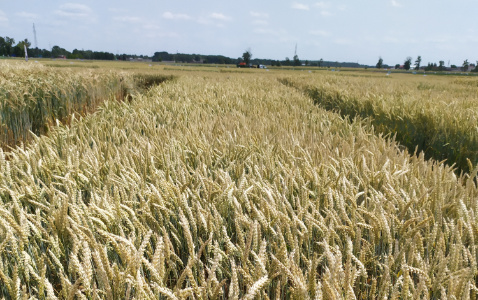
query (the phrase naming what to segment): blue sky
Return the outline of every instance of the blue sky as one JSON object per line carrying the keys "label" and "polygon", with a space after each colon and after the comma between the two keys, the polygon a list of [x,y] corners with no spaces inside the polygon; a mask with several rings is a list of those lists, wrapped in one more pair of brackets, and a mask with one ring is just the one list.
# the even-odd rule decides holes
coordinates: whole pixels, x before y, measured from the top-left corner
{"label": "blue sky", "polygon": [[447,63],[461,65],[466,58],[471,62],[478,60],[478,0],[457,0],[453,1],[437,0],[398,0],[274,1],[268,0],[220,1],[214,0],[192,1],[184,0],[168,1],[80,0],[74,1],[0,0],[0,36],[14,37],[16,41],[27,38],[34,43],[32,24],[36,26],[38,47],[47,48],[58,45],[70,51],[76,48],[110,52],[152,55],[155,51],[208,54],[220,54],[231,57],[239,57],[247,49],[251,49],[254,58],[292,59],[296,43],[297,53],[301,59],[358,62],[364,64],[376,64],[380,55],[386,64],[402,63],[408,55],[414,60],[418,55],[422,55],[422,64],[443,60]]}

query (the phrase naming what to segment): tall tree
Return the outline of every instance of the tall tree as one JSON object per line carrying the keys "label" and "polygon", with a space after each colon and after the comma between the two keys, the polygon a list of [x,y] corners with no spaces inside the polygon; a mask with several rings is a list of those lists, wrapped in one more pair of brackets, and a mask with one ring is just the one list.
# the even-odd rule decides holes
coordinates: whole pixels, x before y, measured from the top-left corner
{"label": "tall tree", "polygon": [[321,58],[318,63],[318,67],[322,67],[321,66],[323,62],[323,59]]}
{"label": "tall tree", "polygon": [[250,49],[247,49],[243,54],[242,56],[244,61],[247,64],[245,65],[249,65],[250,62],[252,57],[252,53]]}
{"label": "tall tree", "polygon": [[462,69],[464,72],[468,71],[469,64],[468,59],[467,59],[463,62]]}
{"label": "tall tree", "polygon": [[383,65],[383,60],[380,56],[379,59],[376,65],[377,70],[378,69],[381,69]]}
{"label": "tall tree", "polygon": [[13,38],[5,37],[6,38],[0,37],[0,55],[8,56],[13,54],[13,46],[15,42],[15,41]]}
{"label": "tall tree", "polygon": [[[66,56],[70,55],[70,52],[56,45],[52,48],[51,54],[53,58],[56,58],[61,55]],[[84,58],[90,58],[86,56],[88,55],[84,55]],[[91,59],[93,58],[92,56]]]}
{"label": "tall tree", "polygon": [[444,69],[445,62],[443,61],[439,61],[438,71],[439,69],[439,71],[443,71]]}
{"label": "tall tree", "polygon": [[410,70],[411,63],[412,59],[411,57],[407,57],[404,63],[404,69],[406,70]]}
{"label": "tall tree", "polygon": [[415,62],[415,70],[419,70],[421,62],[422,58],[421,60],[421,56],[418,56]]}
{"label": "tall tree", "polygon": [[295,67],[296,66],[300,66],[301,64],[300,60],[297,54],[296,55],[295,54],[293,58],[294,62]]}

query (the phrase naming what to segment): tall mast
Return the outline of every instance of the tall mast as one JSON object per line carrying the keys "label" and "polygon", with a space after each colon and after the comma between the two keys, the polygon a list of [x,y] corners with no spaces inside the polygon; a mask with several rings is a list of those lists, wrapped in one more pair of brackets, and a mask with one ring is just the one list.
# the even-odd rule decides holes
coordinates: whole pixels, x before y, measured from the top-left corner
{"label": "tall mast", "polygon": [[35,48],[38,48],[37,37],[36,32],[35,25],[33,22],[33,26],[34,42]]}

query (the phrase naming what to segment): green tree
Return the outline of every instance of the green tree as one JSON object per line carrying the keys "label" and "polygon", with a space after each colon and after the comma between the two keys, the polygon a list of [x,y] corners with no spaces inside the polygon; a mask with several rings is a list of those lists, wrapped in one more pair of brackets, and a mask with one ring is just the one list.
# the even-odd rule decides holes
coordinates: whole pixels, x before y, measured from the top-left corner
{"label": "green tree", "polygon": [[291,64],[289,57],[286,57],[285,60],[284,65],[288,66],[292,65]]}
{"label": "green tree", "polygon": [[294,66],[300,66],[301,64],[300,60],[297,54],[296,55],[295,54],[293,58],[294,62]]}
{"label": "green tree", "polygon": [[[51,54],[53,58],[56,58],[61,55],[67,56],[71,54],[71,53],[63,48],[60,47],[56,45],[52,48]],[[92,59],[92,55],[91,51],[85,51],[85,53],[83,53],[84,58],[87,59]]]}
{"label": "green tree", "polygon": [[468,59],[467,59],[463,62],[462,69],[464,72],[468,71],[469,64]]}
{"label": "green tree", "polygon": [[439,61],[438,71],[439,69],[439,71],[443,71],[444,70],[444,66],[445,62],[443,61]]}
{"label": "green tree", "polygon": [[404,63],[404,69],[406,70],[410,70],[411,63],[412,59],[411,57],[407,57]]}
{"label": "green tree", "polygon": [[395,69],[399,69],[400,68],[400,64],[396,64],[395,67]]}
{"label": "green tree", "polygon": [[18,57],[22,57],[25,56],[25,45],[27,49],[28,48],[32,45],[31,44],[28,40],[29,39],[25,39],[25,40],[18,42],[18,43],[13,49],[13,54]]}
{"label": "green tree", "polygon": [[13,46],[15,42],[16,41],[12,38],[9,38],[8,36],[4,38],[2,37],[0,37],[0,55],[8,56],[13,54]]}
{"label": "green tree", "polygon": [[323,59],[321,58],[318,62],[318,67],[322,67],[321,66],[323,62]]}
{"label": "green tree", "polygon": [[378,69],[381,69],[383,65],[383,60],[380,56],[379,59],[376,65],[377,70]]}
{"label": "green tree", "polygon": [[0,37],[0,55],[4,56],[5,54],[6,56],[5,46],[6,42],[5,44],[5,39],[2,37]]}
{"label": "green tree", "polygon": [[243,53],[242,57],[244,61],[247,64],[245,65],[249,65],[252,57],[252,53],[250,49],[248,49]]}
{"label": "green tree", "polygon": [[415,70],[419,70],[421,62],[422,58],[421,60],[421,56],[418,56],[415,62]]}

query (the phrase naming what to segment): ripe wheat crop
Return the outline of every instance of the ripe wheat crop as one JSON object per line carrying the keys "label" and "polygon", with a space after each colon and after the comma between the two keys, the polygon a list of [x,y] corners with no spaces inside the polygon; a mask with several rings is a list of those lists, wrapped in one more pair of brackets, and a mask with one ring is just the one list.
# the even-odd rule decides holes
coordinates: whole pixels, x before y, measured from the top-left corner
{"label": "ripe wheat crop", "polygon": [[[172,76],[166,76],[159,74],[137,74],[114,71],[100,71],[84,70],[74,72],[70,70],[60,70],[40,65],[31,65],[2,63],[0,69],[0,145],[7,146],[27,142],[31,137],[31,133],[38,135],[47,133],[49,125],[54,124],[58,120],[64,123],[74,113],[83,115],[94,111],[104,101],[110,99],[124,100],[136,92],[140,92],[153,85],[172,79]],[[67,65],[68,69],[73,65]]]}
{"label": "ripe wheat crop", "polygon": [[9,145],[27,141],[31,132],[37,135],[47,132],[49,124],[54,124],[56,119],[63,121],[74,112],[81,113],[91,112],[104,100],[112,97],[121,98],[128,87],[128,75],[111,72],[94,72],[90,71],[76,72],[57,70],[39,65],[31,65],[2,63],[0,70],[0,123],[2,127],[0,131],[0,142],[4,145]]}
{"label": "ripe wheat crop", "polygon": [[338,111],[344,116],[372,117],[372,122],[378,132],[395,135],[398,141],[412,152],[417,151],[424,151],[427,158],[433,158],[437,160],[446,160],[449,165],[455,164],[459,171],[469,172],[473,171],[473,166],[478,164],[478,95],[477,91],[478,81],[473,79],[441,77],[433,76],[423,77],[395,74],[389,77],[375,78],[352,77],[348,75],[336,75],[313,74],[306,76],[281,78],[281,82],[297,88],[312,97],[316,103],[327,109]]}
{"label": "ripe wheat crop", "polygon": [[412,156],[392,139],[375,134],[371,120],[349,119],[318,107],[306,95],[279,82],[275,73],[260,76],[253,72],[241,74],[189,73],[183,72],[177,80],[165,82],[125,102],[107,101],[93,114],[73,118],[68,127],[61,125],[52,128],[48,136],[37,137],[28,147],[0,153],[0,298],[94,299],[399,299],[477,299],[478,192],[475,179],[476,171],[458,177],[449,166],[425,159],[423,155]]}

